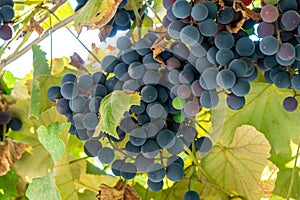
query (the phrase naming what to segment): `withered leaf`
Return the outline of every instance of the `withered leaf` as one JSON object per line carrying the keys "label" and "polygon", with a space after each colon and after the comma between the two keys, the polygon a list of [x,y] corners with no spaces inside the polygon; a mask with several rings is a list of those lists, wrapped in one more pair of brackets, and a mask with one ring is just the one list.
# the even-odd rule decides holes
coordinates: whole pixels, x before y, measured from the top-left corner
{"label": "withered leaf", "polygon": [[80,68],[84,66],[84,61],[75,51],[74,53],[71,57],[70,55],[71,62],[69,64],[74,66],[79,69]]}
{"label": "withered leaf", "polygon": [[159,55],[163,52],[164,52],[168,43],[168,41],[166,39],[166,34],[165,34],[161,36],[160,36],[153,44],[151,48],[151,49],[153,52],[153,59],[162,64],[165,64],[163,60]]}
{"label": "withered leaf", "polygon": [[132,189],[130,185],[124,185],[124,181],[121,179],[119,179],[119,180],[113,188],[108,186],[104,184],[101,184],[100,187],[99,193],[97,196],[98,200],[108,200],[106,199],[115,200],[142,200],[134,189]]}
{"label": "withered leaf", "polygon": [[14,141],[10,139],[6,139],[4,142],[0,142],[0,176],[4,175],[10,170],[10,166],[12,166],[16,161],[20,159],[22,155],[25,151],[25,149],[29,147],[31,145],[23,143]]}
{"label": "withered leaf", "polygon": [[105,26],[104,26],[100,28],[100,32],[99,32],[98,36],[101,42],[106,41],[106,39],[110,34],[113,28],[113,26],[111,25],[107,25]]}
{"label": "withered leaf", "polygon": [[24,27],[23,32],[25,33],[29,31],[35,31],[40,35],[42,34],[44,30],[37,21],[33,18],[30,19],[30,24]]}

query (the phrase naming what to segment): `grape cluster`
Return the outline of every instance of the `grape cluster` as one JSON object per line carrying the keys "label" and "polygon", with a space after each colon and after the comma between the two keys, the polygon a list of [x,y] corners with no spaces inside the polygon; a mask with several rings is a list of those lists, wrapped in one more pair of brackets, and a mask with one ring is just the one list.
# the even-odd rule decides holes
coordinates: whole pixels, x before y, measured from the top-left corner
{"label": "grape cluster", "polygon": [[[259,43],[259,52],[257,60],[257,65],[264,73],[264,77],[266,81],[273,84],[277,87],[282,89],[285,88],[289,89],[292,88],[295,92],[300,90],[300,77],[299,73],[300,65],[300,41],[299,37],[300,31],[300,18],[299,14],[300,6],[298,0],[292,0],[288,1],[284,0],[271,0],[266,2],[267,4],[261,8],[260,14],[262,19],[258,24],[257,33],[261,40]],[[295,95],[284,98],[283,105],[284,109],[290,112],[296,110],[298,106],[298,103],[295,97],[296,92]]]}
{"label": "grape cluster", "polygon": [[[189,110],[197,110],[196,107],[215,108],[219,102],[218,92],[222,91],[226,91],[227,97],[226,103],[232,109],[237,110],[242,108],[245,104],[245,95],[249,93],[250,89],[250,82],[256,79],[257,75],[257,70],[253,63],[256,56],[256,51],[257,45],[249,38],[247,33],[241,30],[234,34],[229,28],[242,21],[242,13],[233,9],[233,1],[224,1],[224,5],[220,5],[212,1],[206,1],[203,3],[195,4],[185,1],[180,1],[164,0],[163,4],[167,10],[163,25],[167,30],[168,34],[176,41],[173,46],[173,52],[182,58],[188,58],[189,63],[187,69],[177,73],[179,78],[177,78],[176,72],[172,72],[172,78],[169,80],[173,82],[179,80],[179,85],[177,89],[177,97],[179,102],[185,102],[185,98],[199,97],[199,103],[187,101],[185,113],[191,116],[196,115]],[[252,1],[244,1],[248,5]],[[169,62],[178,63],[177,61],[172,60]],[[216,91],[219,87],[220,91]]]}
{"label": "grape cluster", "polygon": [[11,128],[11,130],[16,131],[20,130],[22,127],[22,122],[19,118],[15,117],[12,117],[9,112],[4,111],[0,111],[0,141],[2,141],[5,133],[8,132],[9,128]]}
{"label": "grape cluster", "polygon": [[0,3],[0,38],[4,40],[8,40],[12,38],[13,30],[9,23],[11,23],[13,18],[14,18],[15,13],[13,8],[14,4],[13,0],[2,0]]}
{"label": "grape cluster", "polygon": [[[182,82],[186,83],[185,71],[191,70],[195,67],[167,48],[160,56],[162,63],[158,62],[154,57],[151,47],[159,37],[153,33],[149,33],[134,43],[126,36],[120,37],[116,43],[121,52],[119,56],[107,55],[101,60],[101,68],[108,74],[113,74],[113,76],[106,76],[100,72],[96,72],[92,75],[84,74],[77,76],[73,74],[65,74],[62,78],[62,86],[51,86],[48,91],[48,98],[55,102],[58,112],[67,116],[72,125],[69,132],[76,135],[80,140],[84,140],[84,150],[87,155],[93,157],[97,156],[101,163],[111,165],[112,172],[117,176],[121,176],[126,179],[133,179],[138,172],[145,172],[148,176],[148,185],[151,190],[158,191],[162,189],[163,183],[165,177],[172,181],[180,181],[184,175],[184,161],[178,155],[184,151],[184,146],[190,147],[193,142],[199,152],[206,153],[212,149],[212,141],[206,136],[198,137],[197,131],[193,124],[192,118],[200,109],[198,97],[193,98],[191,94],[186,95],[184,106],[179,100],[177,94],[180,90],[184,94],[184,89],[173,90],[177,86],[182,86],[172,81],[172,73],[183,71],[178,77]],[[140,106],[135,105],[131,107],[129,111],[125,113],[116,130],[118,137],[101,132],[98,137],[94,137],[95,128],[98,123],[98,113],[102,97],[116,90],[127,90],[139,92],[141,96]],[[197,104],[196,111],[191,104]],[[199,89],[199,85],[192,90]],[[177,63],[176,68],[173,63]]]}

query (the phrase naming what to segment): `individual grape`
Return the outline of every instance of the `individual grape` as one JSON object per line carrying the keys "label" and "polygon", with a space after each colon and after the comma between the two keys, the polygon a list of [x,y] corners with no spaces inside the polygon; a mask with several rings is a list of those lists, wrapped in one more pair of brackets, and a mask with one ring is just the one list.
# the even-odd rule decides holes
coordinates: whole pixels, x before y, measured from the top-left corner
{"label": "individual grape", "polygon": [[211,67],[206,69],[205,69],[203,73],[200,77],[199,82],[201,87],[207,90],[211,90],[216,88],[217,86],[216,78],[218,73],[218,69]]}
{"label": "individual grape", "polygon": [[61,89],[61,87],[59,86],[52,86],[48,89],[47,94],[47,96],[50,101],[55,102],[56,102],[56,98],[57,99],[63,98],[60,91]]}
{"label": "individual grape", "polygon": [[283,107],[286,111],[291,112],[295,111],[298,107],[298,102],[296,98],[291,96],[287,97],[286,97],[283,102]]}
{"label": "individual grape", "polygon": [[130,64],[128,68],[128,73],[131,78],[134,79],[138,80],[139,79],[143,78],[145,72],[145,68],[143,64],[139,62],[134,62]]}
{"label": "individual grape", "polygon": [[173,57],[172,57],[168,59],[166,64],[168,64],[166,65],[172,69],[170,70],[175,69],[179,69],[181,67],[181,63],[180,62],[177,58]]}
{"label": "individual grape", "polygon": [[174,155],[178,154],[184,151],[184,144],[182,140],[178,138],[176,138],[174,145],[167,149],[168,152]]}
{"label": "individual grape", "polygon": [[275,28],[273,24],[272,23],[262,22],[258,25],[257,29],[257,33],[259,37],[263,38],[267,36],[272,36],[274,34],[275,30]]}
{"label": "individual grape", "polygon": [[203,57],[207,55],[207,49],[201,44],[197,43],[195,44],[190,46],[190,50],[191,54],[197,57]]}
{"label": "individual grape", "polygon": [[197,135],[197,131],[195,127],[193,126],[184,126],[179,130],[178,134],[183,136],[183,138],[185,141],[190,142],[194,141],[194,140]]}
{"label": "individual grape", "polygon": [[280,47],[277,53],[278,57],[284,61],[288,61],[294,59],[296,54],[294,46],[290,43],[282,43],[280,46]]}
{"label": "individual grape", "polygon": [[144,101],[141,101],[140,105],[138,106],[139,105],[135,105],[131,106],[130,111],[134,113],[135,114],[141,114],[145,111],[146,107],[146,105]]}
{"label": "individual grape", "polygon": [[142,145],[146,142],[147,134],[141,127],[135,129],[130,132],[130,141],[133,145],[137,146],[141,146]]}
{"label": "individual grape", "polygon": [[176,21],[171,22],[169,26],[168,25],[168,29],[167,31],[170,37],[172,37],[174,39],[180,39],[180,31],[187,25],[185,24],[181,21],[176,20]]}
{"label": "individual grape", "polygon": [[[134,62],[139,61],[139,56],[136,51],[136,50],[131,49],[127,49],[127,50],[122,51],[121,58],[124,63],[129,65],[130,64]],[[118,64],[116,61],[113,67],[113,65],[111,65],[112,69],[116,64]]]}
{"label": "individual grape", "polygon": [[189,56],[190,52],[188,48],[185,44],[180,42],[181,43],[176,44],[173,48],[173,55],[177,57],[177,58],[182,60],[187,58]]}
{"label": "individual grape", "polygon": [[165,29],[168,30],[168,28],[172,21],[169,20],[166,15],[165,15],[162,20],[162,24]]}
{"label": "individual grape", "polygon": [[260,12],[260,17],[261,15],[262,20],[268,23],[271,23],[276,21],[279,15],[279,13],[277,7],[273,5],[269,4],[268,4],[264,6],[263,6]]}
{"label": "individual grape", "polygon": [[92,112],[88,112],[90,113],[86,113],[83,118],[82,121],[84,128],[86,128],[88,130],[94,130],[98,124],[99,121],[98,118],[97,114]]}
{"label": "individual grape", "polygon": [[98,155],[98,153],[102,147],[102,143],[97,140],[89,140],[84,143],[84,152],[90,157],[94,157]]}
{"label": "individual grape", "polygon": [[248,81],[244,79],[237,79],[236,83],[231,89],[232,93],[236,95],[237,96],[241,97],[244,96],[249,93],[250,89],[250,85]]}
{"label": "individual grape", "polygon": [[0,112],[0,125],[4,125],[9,123],[11,121],[11,117],[9,112],[1,111]]}
{"label": "individual grape", "polygon": [[297,10],[298,5],[297,0],[281,0],[278,2],[278,6],[281,13],[283,13],[289,10]]}
{"label": "individual grape", "polygon": [[159,147],[157,143],[153,140],[147,140],[145,144],[143,146],[142,144],[141,150],[142,154],[147,158],[155,158],[159,152]]}
{"label": "individual grape", "polygon": [[12,27],[8,24],[2,24],[4,25],[0,26],[0,38],[4,40],[8,40],[12,38],[13,32],[13,31]]}
{"label": "individual grape", "polygon": [[158,84],[160,79],[160,77],[157,71],[158,70],[149,70],[145,72],[143,78],[143,82],[145,85],[154,84]]}
{"label": "individual grape", "polygon": [[97,113],[99,112],[100,105],[102,100],[102,97],[94,97],[90,99],[88,106],[89,106],[89,110],[92,112]]}
{"label": "individual grape", "polygon": [[234,54],[230,49],[226,48],[223,48],[219,50],[216,54],[216,61],[217,61],[219,65],[224,66],[228,66],[228,65],[234,58]]}
{"label": "individual grape", "polygon": [[72,111],[76,113],[83,112],[87,109],[87,102],[86,97],[82,95],[79,95],[69,101],[69,106]]}
{"label": "individual grape", "polygon": [[129,37],[125,36],[122,36],[118,38],[116,44],[117,48],[121,50],[122,51],[128,49],[130,49],[132,45],[132,43]]}
{"label": "individual grape", "polygon": [[[119,62],[118,58],[114,57],[116,56],[110,55],[105,56],[102,60],[101,63],[101,65],[102,69],[108,73],[109,73],[113,72],[115,67]],[[126,59],[123,58],[124,61],[124,63]]]}
{"label": "individual grape", "polygon": [[0,7],[4,6],[5,5],[10,5],[12,8],[14,5],[14,1],[12,0],[2,0],[0,3]]}
{"label": "individual grape", "polygon": [[278,53],[276,53],[275,57],[277,62],[278,62],[279,65],[284,66],[288,66],[293,64],[295,60],[295,57],[291,58],[293,59],[288,60],[284,60],[279,57]]}
{"label": "individual grape", "polygon": [[208,52],[207,50],[207,56],[206,54],[207,59],[210,63],[214,65],[218,65],[218,63],[216,59],[216,55],[219,49],[218,48],[213,46],[214,47],[209,48]]}
{"label": "individual grape", "polygon": [[130,156],[137,156],[141,151],[141,146],[137,146],[132,144],[131,141],[128,141],[125,145],[125,149],[126,153]]}
{"label": "individual grape", "polygon": [[245,98],[243,97],[239,97],[233,94],[231,94],[227,96],[226,102],[229,107],[230,108],[234,110],[238,110],[244,107],[245,103]]}
{"label": "individual grape", "polygon": [[192,7],[191,14],[192,18],[196,21],[201,21],[205,20],[208,16],[209,12],[208,8],[203,4],[197,4]]}
{"label": "individual grape", "polygon": [[233,87],[235,85],[236,81],[236,76],[233,71],[230,70],[230,69],[227,69],[223,70],[219,72],[218,73],[216,77],[216,81],[218,86],[224,89],[229,89]]}
{"label": "individual grape", "polygon": [[199,103],[195,101],[188,101],[184,106],[184,113],[189,117],[193,117],[199,112],[200,108]]}
{"label": "individual grape", "polygon": [[194,45],[199,41],[200,37],[203,37],[201,36],[199,31],[196,27],[191,25],[188,25],[184,27],[180,32],[180,39],[184,44],[189,45]]}
{"label": "individual grape", "polygon": [[122,89],[125,90],[137,91],[140,87],[140,84],[137,80],[131,79],[127,80],[126,80],[123,85]]}
{"label": "individual grape", "polygon": [[128,72],[128,65],[124,63],[120,63],[116,65],[114,69],[114,74],[117,79],[121,81],[125,81],[129,79],[130,78]]}
{"label": "individual grape", "polygon": [[215,44],[218,49],[225,48],[229,48],[229,49],[233,47],[234,43],[234,38],[232,34],[226,31],[222,31],[220,32],[215,36],[214,41]]}
{"label": "individual grape", "polygon": [[85,129],[84,125],[83,124],[83,117],[86,115],[83,113],[75,113],[77,114],[73,115],[73,119],[74,123],[73,123],[77,129]]}
{"label": "individual grape", "polygon": [[175,1],[176,0],[164,0],[162,1],[164,8],[166,8],[167,9],[172,6]]}
{"label": "individual grape", "polygon": [[62,96],[66,99],[70,100],[71,99],[75,98],[78,94],[79,92],[77,86],[74,82],[67,82],[63,84],[60,91]]}
{"label": "individual grape", "polygon": [[135,161],[135,165],[139,171],[144,172],[146,172],[148,167],[153,163],[154,163],[154,159],[153,158],[151,159],[144,157],[143,154],[139,154],[136,158]]}
{"label": "individual grape", "polygon": [[281,72],[277,73],[274,77],[274,85],[275,83],[276,87],[281,88],[286,88],[290,87],[291,83],[290,77],[288,73],[286,72]]}
{"label": "individual grape", "polygon": [[244,60],[240,59],[235,59],[233,60],[229,63],[228,68],[230,71],[234,72],[235,76],[239,78],[241,77],[245,77],[247,73],[248,69],[248,65],[247,64]]}
{"label": "individual grape", "polygon": [[254,26],[255,25],[258,23],[254,20],[250,18],[246,20],[243,25],[242,28],[248,30],[252,29]]}
{"label": "individual grape", "polygon": [[172,147],[175,143],[176,139],[175,141],[175,136],[173,132],[169,130],[166,129],[161,131],[157,134],[156,139],[156,140],[158,144],[161,148],[167,148],[165,149]]}
{"label": "individual grape", "polygon": [[262,53],[266,55],[273,55],[278,52],[279,47],[279,43],[277,39],[275,37],[271,36],[267,36],[265,37],[261,40],[259,44],[259,48]]}
{"label": "individual grape", "polygon": [[118,127],[117,127],[116,131],[117,131],[118,138],[115,137],[111,135],[109,135],[109,139],[110,139],[115,142],[120,142],[124,140],[126,135],[126,133]]}
{"label": "individual grape", "polygon": [[191,190],[187,192],[186,192],[184,196],[184,200],[200,200],[200,198],[197,192]]}
{"label": "individual grape", "polygon": [[172,181],[176,181],[176,182],[180,180],[184,177],[184,168],[179,164],[175,162],[172,163],[166,167],[166,175],[168,179]]}
{"label": "individual grape", "polygon": [[149,178],[147,181],[147,184],[150,190],[156,192],[160,192],[158,191],[162,190],[163,184],[163,180],[159,182],[152,182]]}
{"label": "individual grape", "polygon": [[132,163],[124,163],[120,169],[121,175],[124,179],[128,180],[132,179],[136,176],[137,170],[136,166]]}
{"label": "individual grape", "polygon": [[150,47],[151,49],[152,43],[149,39],[145,38],[141,38],[143,39],[140,39],[136,42],[134,46],[136,51],[139,55],[144,56],[151,52]]}
{"label": "individual grape", "polygon": [[108,147],[104,147],[102,148],[101,148],[98,154],[98,158],[100,162],[104,164],[108,164],[112,162],[114,158],[114,153],[113,149],[112,149]]}
{"label": "individual grape", "polygon": [[182,0],[184,1],[176,1],[172,6],[172,11],[175,16],[180,19],[183,19],[188,17],[189,15],[190,17],[191,11],[191,7],[190,3],[186,2],[188,1]]}
{"label": "individual grape", "polygon": [[3,5],[0,10],[0,15],[5,23],[10,22],[11,22],[14,17],[15,13],[13,7],[10,5]]}
{"label": "individual grape", "polygon": [[196,149],[198,151],[202,153],[206,153],[210,151],[211,150],[213,146],[212,142],[210,138],[206,136],[203,136],[199,138],[198,137],[195,143]]}
{"label": "individual grape", "polygon": [[150,103],[152,104],[148,104],[146,111],[149,117],[153,119],[156,119],[162,117],[165,112],[166,112],[163,106],[159,103]]}
{"label": "individual grape", "polygon": [[181,98],[186,99],[190,97],[191,93],[191,89],[190,85],[184,84],[180,85],[177,87],[177,95]]}
{"label": "individual grape", "polygon": [[158,182],[162,181],[166,174],[166,171],[163,165],[158,163],[152,163],[147,169],[147,173],[148,179],[152,181],[153,182]]}
{"label": "individual grape", "polygon": [[14,131],[19,131],[22,127],[22,121],[19,119],[15,117],[12,117],[8,124],[7,123],[7,127],[12,129]]}
{"label": "individual grape", "polygon": [[155,59],[154,61],[153,54],[154,53],[151,53],[147,54],[147,55],[143,57],[143,61],[142,61],[144,65],[147,70],[156,70],[160,67],[160,63],[158,63]]}
{"label": "individual grape", "polygon": [[208,17],[209,18],[213,19],[216,18],[218,10],[218,6],[213,2],[209,1],[206,1],[202,4],[204,5],[208,8],[209,12]]}
{"label": "individual grape", "polygon": [[147,113],[148,112],[144,112],[144,113],[136,115],[138,123],[141,125],[146,123],[151,122],[151,119]]}
{"label": "individual grape", "polygon": [[212,108],[216,107],[219,101],[219,97],[217,92],[214,90],[207,90],[203,92],[200,97],[200,102],[203,107],[208,108]]}
{"label": "individual grape", "polygon": [[59,99],[56,104],[56,109],[59,113],[63,115],[67,115],[71,113],[72,112],[69,106],[69,100],[62,98],[63,99]]}
{"label": "individual grape", "polygon": [[158,92],[158,96],[156,101],[158,101],[160,103],[165,103],[168,99],[168,92],[166,88],[164,87],[157,86],[156,88]]}
{"label": "individual grape", "polygon": [[213,19],[209,18],[202,21],[198,24],[198,25],[200,33],[204,36],[208,36],[207,37],[214,35],[214,33],[215,33],[217,29],[217,25],[215,21]]}
{"label": "individual grape", "polygon": [[130,16],[128,12],[123,8],[120,9],[119,8],[115,15],[114,22],[117,26],[124,27],[128,26],[129,24],[130,26]]}
{"label": "individual grape", "polygon": [[278,64],[277,60],[276,62],[276,57],[274,56],[266,56],[263,60],[263,62],[264,66],[268,69],[272,69],[272,68],[277,66]]}
{"label": "individual grape", "polygon": [[137,127],[137,126],[131,117],[127,117],[123,118],[120,122],[120,126],[119,124],[120,129],[127,133],[131,132],[133,129]]}
{"label": "individual grape", "polygon": [[158,96],[158,92],[157,92],[156,88],[150,85],[146,85],[141,91],[142,100],[147,103],[151,103],[155,101],[156,100]]}
{"label": "individual grape", "polygon": [[180,82],[184,84],[191,84],[194,80],[195,76],[194,78],[194,74],[191,70],[185,69],[187,70],[183,70],[180,72],[178,77]]}
{"label": "individual grape", "polygon": [[169,82],[174,85],[178,85],[180,84],[179,77],[179,73],[181,73],[177,70],[170,70],[169,74],[168,72],[168,76],[167,79],[168,77],[168,82]]}
{"label": "individual grape", "polygon": [[85,129],[79,129],[77,128],[75,132],[76,137],[80,140],[84,141],[89,139],[89,135],[87,134],[87,130]]}
{"label": "individual grape", "polygon": [[248,37],[243,37],[239,39],[236,43],[236,48],[235,48],[237,53],[241,56],[251,56],[255,51],[255,45],[253,41]]}
{"label": "individual grape", "polygon": [[121,176],[121,172],[120,170],[125,163],[125,161],[123,160],[118,160],[120,159],[113,161],[111,167],[111,169],[114,175],[117,176]]}
{"label": "individual grape", "polygon": [[68,133],[72,134],[70,135],[75,135],[76,133],[76,127],[72,125],[71,125],[68,131]]}
{"label": "individual grape", "polygon": [[300,91],[300,74],[297,74],[296,76],[295,74],[291,80],[292,87],[296,90]]}
{"label": "individual grape", "polygon": [[84,90],[82,91],[89,90],[91,87],[92,89],[93,83],[93,79],[91,75],[87,74],[83,74],[79,76],[77,80],[77,85],[79,89]]}
{"label": "individual grape", "polygon": [[174,108],[179,110],[183,109],[185,104],[186,104],[186,100],[178,96],[176,97],[172,100],[172,104]]}
{"label": "individual grape", "polygon": [[146,123],[142,125],[142,129],[146,132],[147,138],[151,138],[155,136],[156,136],[156,134],[160,131],[161,127],[160,130],[157,125],[154,123],[152,123],[156,121],[154,119],[152,122]]}
{"label": "individual grape", "polygon": [[217,18],[217,22],[221,24],[227,24],[231,23],[234,17],[234,10],[230,7],[226,7],[228,6],[224,7],[224,9],[220,10],[220,12],[218,14]]}
{"label": "individual grape", "polygon": [[200,85],[199,81],[197,80],[195,80],[191,85],[191,91],[194,96],[199,97],[200,97],[201,93],[205,91],[204,90]]}
{"label": "individual grape", "polygon": [[63,75],[61,81],[62,85],[63,84],[67,82],[76,82],[77,80],[77,76],[75,74],[71,73],[67,73]]}

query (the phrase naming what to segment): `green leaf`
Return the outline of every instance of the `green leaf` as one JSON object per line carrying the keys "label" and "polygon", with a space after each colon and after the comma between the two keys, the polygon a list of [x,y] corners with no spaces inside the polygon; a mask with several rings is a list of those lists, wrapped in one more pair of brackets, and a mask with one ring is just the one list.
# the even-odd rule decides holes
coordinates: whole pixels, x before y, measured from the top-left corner
{"label": "green leaf", "polygon": [[16,188],[18,181],[18,177],[14,170],[10,170],[8,173],[3,176],[0,176],[0,199],[3,200],[10,200],[14,198],[12,197],[15,197],[17,193],[17,188]]}
{"label": "green leaf", "polygon": [[4,93],[9,95],[16,84],[16,79],[12,73],[8,71],[4,71],[3,75],[1,77],[1,83],[2,89],[6,92]]}
{"label": "green leaf", "polygon": [[290,198],[295,198],[300,197],[300,189],[299,191],[300,185],[300,168],[296,168],[295,171],[295,175],[293,180],[292,180],[291,180],[293,169],[281,168],[277,175],[277,179],[276,186],[273,192],[275,193],[273,194],[278,194],[284,197],[286,197],[288,193],[289,188],[291,183],[291,181],[293,181],[293,186]]}
{"label": "green leaf", "polygon": [[107,175],[105,171],[102,170],[90,162],[88,161],[86,161],[86,172],[87,174],[98,175]]}
{"label": "green leaf", "polygon": [[61,198],[58,190],[55,184],[55,180],[53,176],[53,173],[52,173],[48,175],[40,178],[36,178],[32,180],[32,183],[30,183],[26,191],[26,197],[30,199],[28,200],[39,200],[43,199],[52,200],[60,200]]}
{"label": "green leaf", "polygon": [[40,104],[42,98],[40,97],[46,97],[41,94],[40,80],[39,82],[38,77],[42,76],[46,76],[50,75],[50,70],[46,59],[45,52],[42,51],[38,45],[34,45],[32,46],[33,56],[33,68],[34,66],[33,74],[33,78],[31,96],[29,115],[30,119],[37,119],[39,118],[40,110]]}
{"label": "green leaf", "polygon": [[60,135],[63,130],[70,127],[70,123],[63,123],[55,122],[55,123],[47,127],[43,126],[43,125],[38,128],[37,130],[38,138],[41,143],[50,153],[55,163],[56,162],[61,158],[61,157],[64,153],[64,151],[66,147],[64,143],[60,138]]}
{"label": "green leaf", "polygon": [[[223,145],[228,145],[232,140],[236,128],[244,124],[248,124],[253,126],[265,135],[271,145],[271,159],[277,166],[280,165],[284,166],[286,162],[288,162],[292,159],[290,145],[290,140],[293,138],[298,138],[300,131],[299,121],[300,109],[299,109],[294,112],[288,112],[283,109],[282,102],[285,97],[294,95],[290,90],[279,90],[273,85],[265,83],[252,83],[250,92],[246,97],[246,103],[245,107],[238,111],[234,111],[228,108],[221,113],[212,111],[212,117],[217,118],[225,117],[224,123],[220,123],[214,131],[221,132],[219,140]],[[224,96],[219,106],[223,107],[225,103]]]}
{"label": "green leaf", "polygon": [[109,22],[114,16],[116,12],[118,7],[122,0],[89,0],[85,5],[85,6],[78,11],[75,16],[74,23],[75,28],[78,34],[79,33],[80,33],[82,28],[85,26],[89,29],[99,28],[99,29]]}
{"label": "green leaf", "polygon": [[[268,157],[270,156],[269,152],[271,148],[269,143],[263,134],[259,132],[252,126],[244,125],[236,130],[234,137],[231,144],[222,146],[223,144],[215,145],[211,152],[202,160],[201,165],[202,169],[201,171],[205,177],[204,180],[208,182],[212,182],[214,184],[204,184],[203,187],[202,196],[205,198],[209,197],[217,199],[223,199],[227,196],[219,188],[212,186],[215,184],[233,193],[241,195],[247,199],[253,200],[267,197],[271,194],[266,193],[262,185],[261,176],[264,169],[267,165]],[[274,186],[271,183],[268,189],[273,190]]]}
{"label": "green leaf", "polygon": [[110,95],[105,96],[101,102],[100,109],[100,122],[97,127],[98,130],[101,130],[117,138],[118,138],[118,133],[117,135],[116,129],[120,122],[120,121],[123,117],[124,112],[129,110],[132,105],[140,105],[141,96],[137,93],[130,93],[125,91],[117,90],[109,94]]}

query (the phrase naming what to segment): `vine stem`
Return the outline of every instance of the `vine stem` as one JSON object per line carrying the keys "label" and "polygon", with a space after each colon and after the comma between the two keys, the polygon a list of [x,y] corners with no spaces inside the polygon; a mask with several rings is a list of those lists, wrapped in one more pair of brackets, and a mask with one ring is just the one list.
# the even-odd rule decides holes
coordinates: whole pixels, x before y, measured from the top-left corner
{"label": "vine stem", "polygon": [[70,161],[69,164],[73,164],[82,160],[85,160],[89,158],[87,155],[86,157],[84,157]]}
{"label": "vine stem", "polygon": [[0,66],[0,70],[7,65],[11,63],[17,59],[22,56],[31,49],[33,44],[37,44],[39,43],[49,36],[51,32],[53,34],[55,31],[65,26],[73,21],[74,17],[74,15],[72,15],[54,26],[46,31],[44,33],[42,36],[36,39],[21,50],[15,54],[14,54],[10,56],[6,59],[1,60]]}
{"label": "vine stem", "polygon": [[290,199],[291,194],[292,192],[294,180],[297,166],[298,159],[300,150],[300,136],[299,139],[298,146],[295,159],[294,166],[292,172],[291,179],[287,195],[286,199]]}

